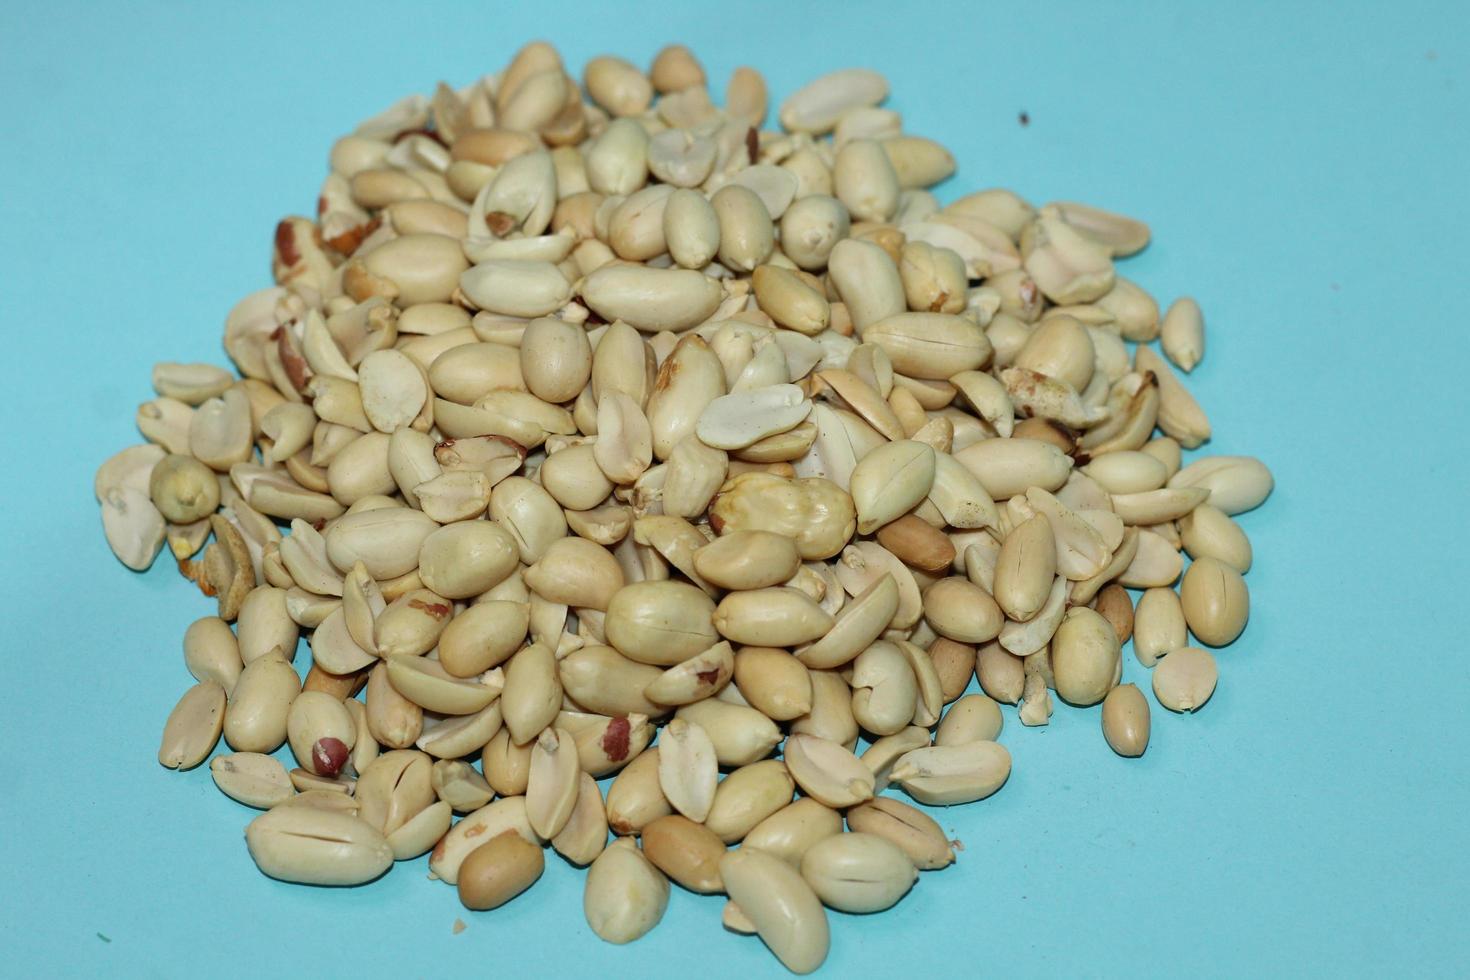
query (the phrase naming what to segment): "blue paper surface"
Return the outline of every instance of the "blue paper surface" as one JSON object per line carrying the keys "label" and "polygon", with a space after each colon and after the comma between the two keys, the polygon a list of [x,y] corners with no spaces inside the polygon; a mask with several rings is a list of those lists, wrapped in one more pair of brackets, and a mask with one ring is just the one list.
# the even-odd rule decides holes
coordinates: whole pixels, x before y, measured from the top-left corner
{"label": "blue paper surface", "polygon": [[[228,308],[269,281],[270,233],[282,214],[311,212],[332,139],[402,95],[496,70],[525,39],[552,38],[573,68],[606,51],[644,63],[666,41],[690,43],[719,89],[738,63],[759,67],[777,100],[822,71],[860,64],[885,72],[908,131],[944,141],[961,167],[940,197],[1005,185],[1034,201],[1085,200],[1148,220],[1154,244],[1119,268],[1163,301],[1195,295],[1209,324],[1208,355],[1189,381],[1215,426],[1208,452],[1257,454],[1273,468],[1278,488],[1266,506],[1239,519],[1255,543],[1250,627],[1219,655],[1220,690],[1196,717],[1155,710],[1152,746],[1140,761],[1116,758],[1099,735],[1098,711],[1059,707],[1048,728],[1026,730],[1005,710],[1014,775],[996,797],[935,815],[965,847],[956,867],[929,875],[889,914],[832,917],[831,976],[1464,975],[1467,952],[1467,658],[1462,621],[1468,575],[1465,287],[1469,278],[1470,18],[1463,3],[1009,4],[410,4],[48,4],[0,9],[0,310],[4,396],[0,645],[0,831],[2,975],[217,976],[747,976],[780,972],[760,943],[720,929],[720,901],[675,890],[663,924],[626,949],[601,944],[581,917],[582,874],[554,856],[534,892],[492,914],[470,914],[414,860],[367,889],[333,890],[281,885],[255,872],[240,834],[252,813],[219,794],[205,769],[176,775],[154,760],[163,719],[187,685],[179,639],[189,622],[214,610],[162,557],[147,575],[129,573],[108,554],[90,485],[98,462],[138,438],[131,420],[156,360],[225,362],[219,335]],[[1125,678],[1147,689],[1147,673],[1125,652]]]}

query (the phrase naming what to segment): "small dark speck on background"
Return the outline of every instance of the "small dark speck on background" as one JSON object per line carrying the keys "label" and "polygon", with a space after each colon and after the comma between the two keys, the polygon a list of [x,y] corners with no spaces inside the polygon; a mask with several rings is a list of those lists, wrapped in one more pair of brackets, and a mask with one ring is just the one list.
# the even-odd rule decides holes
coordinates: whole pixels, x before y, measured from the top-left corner
{"label": "small dark speck on background", "polygon": [[1426,52],[1425,57],[1427,61],[1434,61],[1438,58],[1437,51],[1431,49]]}
{"label": "small dark speck on background", "polygon": [[99,932],[96,933],[96,937],[105,943],[111,943],[112,941],[109,937]]}
{"label": "small dark speck on background", "polygon": [[1330,285],[1330,289],[1334,292],[1340,292],[1341,288],[1340,284],[1336,282],[1332,282]]}
{"label": "small dark speck on background", "polygon": [[1018,122],[1023,127],[1029,126],[1030,120],[1029,112],[1023,110],[1018,113]]}

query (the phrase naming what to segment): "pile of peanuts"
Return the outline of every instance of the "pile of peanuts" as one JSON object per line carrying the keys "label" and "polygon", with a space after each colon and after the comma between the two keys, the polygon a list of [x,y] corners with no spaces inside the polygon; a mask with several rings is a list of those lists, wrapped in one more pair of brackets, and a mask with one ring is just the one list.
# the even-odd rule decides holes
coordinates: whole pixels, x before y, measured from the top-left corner
{"label": "pile of peanuts", "polygon": [[[1250,542],[1231,516],[1259,506],[1273,488],[1269,470],[1253,457],[1181,458],[1211,437],[1208,418],[1178,378],[1204,356],[1204,317],[1187,297],[1166,310],[1113,266],[1148,243],[1148,228],[1133,219],[1071,202],[1035,207],[1007,189],[980,190],[942,206],[928,188],[952,175],[954,158],[936,141],[905,134],[882,75],[858,68],[830,73],[789,96],[768,129],[766,83],[752,68],[736,69],[718,108],[690,51],[667,46],[645,72],[618,57],[593,58],[577,84],[553,47],[533,42],[491,77],[404,100],[335,142],[315,218],[288,216],[274,231],[273,286],[244,298],[227,317],[223,344],[241,377],[213,365],[160,363],[136,421],[146,441],[105,461],[95,481],[108,543],[127,567],[146,570],[164,545],[218,610],[190,625],[182,646],[194,685],[168,716],[158,759],[175,770],[205,763],[228,796],[262,812],[245,829],[249,853],[264,873],[286,881],[356,886],[420,855],[470,910],[492,909],[528,889],[543,871],[546,846],[587,871],[584,914],[597,936],[624,944],[658,924],[671,886],[724,897],[724,927],[758,935],[791,971],[813,971],[828,954],[827,909],[879,912],[956,855],[937,823],[916,805],[966,804],[994,794],[1011,774],[999,703],[1018,705],[1021,726],[1046,725],[1055,701],[1100,709],[1101,734],[1120,756],[1143,755],[1150,737],[1150,701],[1121,675],[1128,640],[1163,708],[1198,711],[1217,684],[1212,648],[1231,644],[1247,623]],[[303,630],[310,646],[304,681],[296,663]]]}

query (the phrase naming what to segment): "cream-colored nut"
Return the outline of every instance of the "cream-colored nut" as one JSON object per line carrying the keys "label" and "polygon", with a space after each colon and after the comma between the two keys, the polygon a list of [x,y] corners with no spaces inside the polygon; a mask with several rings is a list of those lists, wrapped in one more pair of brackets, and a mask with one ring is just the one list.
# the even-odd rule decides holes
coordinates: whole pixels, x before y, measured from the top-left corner
{"label": "cream-colored nut", "polygon": [[861,329],[864,342],[875,343],[887,353],[896,372],[918,379],[946,379],[961,372],[982,367],[991,359],[992,351],[983,329],[967,318],[943,313],[916,313],[902,312],[884,318]]}
{"label": "cream-colored nut", "polygon": [[543,644],[535,643],[524,648],[511,657],[505,669],[505,684],[501,703],[504,721],[514,743],[518,745],[527,744],[543,732],[555,719],[562,703],[562,687],[554,652]]}
{"label": "cream-colored nut", "polygon": [[334,813],[309,807],[278,807],[259,816],[247,826],[245,835],[250,854],[262,872],[279,880],[320,885],[355,885],[376,879],[393,864],[393,852],[382,834],[361,819],[342,813]]}
{"label": "cream-colored nut", "polygon": [[711,195],[710,202],[720,224],[719,262],[726,268],[740,272],[749,272],[766,261],[774,247],[774,230],[771,216],[760,196],[747,187],[731,182]]}
{"label": "cream-colored nut", "polygon": [[334,568],[345,573],[360,561],[368,573],[375,580],[388,580],[410,572],[419,565],[419,554],[424,542],[438,527],[434,520],[420,511],[397,507],[352,512],[334,521],[323,536],[326,556]]}
{"label": "cream-colored nut", "polygon": [[586,539],[565,537],[551,543],[539,560],[524,572],[525,584],[537,594],[550,601],[577,607],[606,610],[610,601],[624,586],[625,576],[613,555],[604,547]]}
{"label": "cream-colored nut", "polygon": [[1196,448],[1211,437],[1211,428],[1207,417],[1194,398],[1177,378],[1162,358],[1149,347],[1140,345],[1135,352],[1136,371],[1153,373],[1158,383],[1158,427],[1186,448]]}
{"label": "cream-colored nut", "polygon": [[1034,486],[1050,491],[1058,490],[1066,481],[1072,466],[1072,459],[1052,444],[1028,438],[986,439],[955,452],[953,457],[977,477],[993,500],[1008,500]]}
{"label": "cream-colored nut", "polygon": [[[502,706],[498,700],[471,715],[431,716],[424,723],[422,732],[414,741],[415,747],[438,759],[456,759],[484,748],[502,728]],[[348,702],[349,711],[353,711],[352,704],[357,702]]]}
{"label": "cream-colored nut", "polygon": [[707,174],[714,161],[714,145],[708,141],[696,139],[685,144],[687,137],[678,131],[670,131],[656,136],[651,151],[666,144],[670,140],[678,140],[679,160],[662,165],[680,186],[667,199],[663,212],[663,236],[669,253],[677,265],[687,270],[702,270],[713,260],[719,249],[721,240],[720,218],[711,203],[699,191],[688,189],[704,178],[693,180],[694,175],[702,171]]}
{"label": "cream-colored nut", "polygon": [[802,858],[801,874],[826,906],[852,913],[868,913],[882,911],[895,905],[917,880],[918,870],[903,850],[883,837],[861,833],[844,833],[829,837],[815,844]]}
{"label": "cream-colored nut", "polygon": [[665,184],[656,184],[639,190],[618,204],[608,219],[606,240],[619,258],[637,262],[655,258],[668,250],[665,232],[665,208],[674,188]]}
{"label": "cream-colored nut", "polygon": [[1184,647],[1171,653],[1154,669],[1152,682],[1155,695],[1161,705],[1174,712],[1195,711],[1206,704],[1214,692],[1218,679],[1218,670],[1213,656],[1207,651],[1192,647]]}
{"label": "cream-colored nut", "polygon": [[593,446],[594,459],[608,479],[616,484],[625,485],[634,482],[650,465],[653,453],[651,429],[648,420],[637,402],[623,392],[615,391],[609,393],[599,401],[597,415],[597,439]]}
{"label": "cream-colored nut", "polygon": [[645,825],[653,820],[674,812],[659,786],[659,750],[655,746],[639,754],[620,772],[609,787],[606,802],[606,809],[610,829],[617,835],[639,834]]}
{"label": "cream-colored nut", "polygon": [[1117,576],[1118,583],[1129,588],[1149,588],[1170,586],[1178,579],[1183,567],[1182,558],[1173,545],[1158,534],[1150,530],[1141,528],[1137,530],[1137,550],[1135,556],[1122,573]]}
{"label": "cream-colored nut", "polygon": [[825,913],[816,894],[795,868],[776,857],[756,849],[742,848],[726,855],[720,862],[721,877],[731,898],[745,914],[761,938],[782,963],[794,973],[805,974],[815,971],[826,958],[829,945],[829,931]]}
{"label": "cream-colored nut", "polygon": [[380,663],[370,670],[365,701],[369,730],[374,740],[390,748],[403,749],[414,744],[420,735],[423,727],[423,708],[399,693],[389,680],[386,664]]}
{"label": "cream-colored nut", "polygon": [[780,721],[792,720],[808,713],[812,707],[812,683],[807,667],[786,651],[765,647],[744,647],[734,657],[734,680],[744,699],[770,718]]}
{"label": "cream-colored nut", "polygon": [[669,895],[669,882],[631,840],[624,838],[609,844],[589,868],[583,902],[585,919],[594,932],[606,942],[624,944],[640,938],[658,924],[667,906]]}
{"label": "cream-colored nut", "polygon": [[998,636],[1005,623],[1005,615],[994,599],[978,586],[960,578],[946,578],[934,584],[924,593],[924,616],[935,631],[951,640],[976,644],[988,642]]}
{"label": "cream-colored nut", "polygon": [[[897,265],[882,248],[873,243],[849,238],[840,241],[831,248],[828,262],[829,278],[850,315],[853,327],[865,340],[868,327],[893,316],[903,314],[908,307]],[[965,368],[956,368],[951,375]],[[792,209],[801,205],[800,200]]]}
{"label": "cream-colored nut", "polygon": [[828,264],[829,257],[838,243],[847,238],[850,228],[850,218],[846,208],[835,198],[822,194],[814,194],[796,199],[780,217],[780,238],[783,251],[798,267],[810,271],[819,270]]}
{"label": "cream-colored nut", "polygon": [[278,647],[293,659],[299,636],[299,628],[286,610],[286,591],[268,586],[261,586],[252,590],[241,604],[237,619],[239,660],[249,663]]}
{"label": "cream-colored nut", "polygon": [[714,746],[708,734],[697,724],[677,717],[664,728],[660,738],[659,781],[663,793],[675,810],[696,823],[703,822],[712,806],[718,781],[717,759]]}
{"label": "cream-colored nut", "polygon": [[326,478],[328,487],[333,497],[344,505],[350,506],[364,497],[391,494],[397,489],[388,464],[389,435],[381,432],[371,432],[358,437],[337,453],[327,468]]}
{"label": "cream-colored nut", "polygon": [[519,350],[521,373],[530,392],[546,402],[558,404],[572,401],[591,378],[592,351],[585,331],[579,326],[554,318],[541,318],[531,321],[526,327]]}
{"label": "cream-colored nut", "polygon": [[600,56],[589,61],[584,70],[584,80],[589,94],[595,102],[613,116],[633,116],[642,113],[652,101],[653,85],[647,77],[628,61],[610,56]]}
{"label": "cream-colored nut", "polygon": [[1209,504],[1230,517],[1251,510],[1263,503],[1274,487],[1274,480],[1270,471],[1258,458],[1245,456],[1213,456],[1196,460],[1170,477],[1168,487],[1177,489],[1196,488],[1209,490]]}
{"label": "cream-colored nut", "polygon": [[709,648],[719,638],[711,621],[714,605],[711,599],[695,585],[671,581],[650,581],[627,585],[617,592],[608,604],[604,628],[609,642],[623,654],[637,661],[662,666],[673,666]]}
{"label": "cream-colored nut", "polygon": [[802,797],[777,811],[757,824],[745,837],[742,850],[755,849],[772,855],[797,869],[806,851],[818,841],[842,832],[842,817],[834,810],[809,797]]}
{"label": "cream-colored nut", "polygon": [[1188,297],[1182,297],[1171,304],[1163,320],[1160,332],[1160,342],[1167,358],[1188,374],[1201,361],[1205,351],[1205,333],[1202,313],[1196,301]]}
{"label": "cream-colored nut", "polygon": [[789,384],[777,384],[722,396],[711,401],[700,415],[696,427],[697,436],[705,445],[727,450],[742,449],[770,436],[790,430],[802,422],[811,411],[812,404],[798,386]]}
{"label": "cream-colored nut", "polygon": [[908,726],[913,717],[918,688],[914,673],[900,649],[892,643],[878,641],[869,646],[853,661],[851,678],[853,716],[863,728],[880,736],[892,735]]}
{"label": "cream-colored nut", "polygon": [[1240,526],[1222,511],[1207,503],[1199,506],[1177,523],[1183,548],[1193,559],[1214,558],[1243,575],[1250,570],[1252,562],[1252,550],[1249,540]]}
{"label": "cream-colored nut", "polygon": [[[244,667],[236,638],[225,621],[215,615],[198,619],[187,628],[183,640],[184,661],[189,673],[199,682],[212,680],[220,684],[227,696],[233,689]],[[294,641],[289,649],[294,653]],[[261,651],[261,656],[269,651]]]}
{"label": "cream-colored nut", "polygon": [[1043,213],[1057,217],[1089,239],[1108,249],[1112,255],[1127,256],[1142,250],[1149,243],[1150,233],[1148,226],[1131,218],[1088,205],[1071,202],[1050,202],[1042,208]]}
{"label": "cream-colored nut", "polygon": [[792,721],[789,729],[791,733],[815,735],[851,749],[855,749],[859,732],[858,724],[852,710],[851,689],[841,674],[834,670],[811,670],[810,675],[812,690],[812,708],[807,714]]}
{"label": "cream-colored nut", "polygon": [[1180,598],[1183,614],[1191,632],[1203,643],[1217,647],[1227,645],[1235,640],[1243,630],[1249,617],[1249,593],[1242,576],[1234,568],[1215,558],[1205,557],[1194,561],[1185,572],[1180,587]]}
{"label": "cream-colored nut", "polygon": [[932,140],[921,137],[899,135],[881,141],[880,145],[892,164],[901,186],[906,189],[929,187],[942,181],[953,174],[956,165],[953,156],[946,148]]}
{"label": "cream-colored nut", "polygon": [[207,517],[218,508],[220,500],[219,482],[212,470],[190,455],[171,454],[158,461],[152,468],[148,486],[149,495],[154,505],[166,520],[179,524],[191,523]]}
{"label": "cream-colored nut", "polygon": [[999,633],[999,643],[1005,650],[1020,657],[1028,656],[1044,648],[1052,639],[1067,609],[1068,583],[1064,577],[1059,576],[1054,580],[1043,607],[1032,618],[1024,622],[1012,621],[1006,623]]}
{"label": "cream-colored nut", "polygon": [[452,604],[443,597],[427,589],[416,589],[408,592],[391,602],[379,616],[376,624],[377,654],[384,658],[396,655],[418,657],[434,647],[453,612]]}
{"label": "cream-colored nut", "polygon": [[790,95],[781,105],[779,114],[782,126],[788,130],[820,136],[831,131],[845,113],[853,109],[880,104],[888,95],[888,82],[881,74],[865,69],[844,69],[821,76]]}
{"label": "cream-colored nut", "polygon": [[1139,598],[1134,617],[1133,639],[1135,654],[1143,666],[1152,667],[1164,656],[1187,645],[1188,639],[1186,623],[1178,594],[1172,588],[1150,588]]}
{"label": "cream-colored nut", "polygon": [[571,297],[571,285],[553,263],[526,259],[495,259],[482,262],[466,270],[459,278],[459,287],[467,298],[481,309],[497,314],[529,318],[549,315],[564,305]]}
{"label": "cream-colored nut", "polygon": [[205,680],[193,686],[184,694],[171,712],[165,725],[158,755],[159,762],[167,768],[181,770],[194,768],[206,759],[218,741],[222,731],[226,710],[226,693],[219,681]]}
{"label": "cream-colored nut", "polygon": [[723,486],[711,509],[711,526],[721,533],[742,529],[765,530],[792,537],[804,561],[826,559],[840,552],[856,529],[856,515],[850,497],[836,485],[822,478],[790,480],[769,473],[751,472],[738,475]]}
{"label": "cream-colored nut", "polygon": [[525,640],[532,611],[527,603],[493,600],[479,602],[451,619],[440,635],[440,662],[445,670],[457,677],[470,677],[499,666],[509,659]]}
{"label": "cream-colored nut", "polygon": [[466,858],[484,843],[495,839],[508,831],[522,838],[526,843],[536,845],[539,854],[539,841],[526,818],[525,796],[511,796],[493,802],[469,815],[454,825],[433,849],[429,861],[430,872],[448,884],[457,885]]}
{"label": "cream-colored nut", "polygon": [[472,404],[490,391],[500,388],[525,389],[525,383],[521,368],[519,350],[502,344],[486,342],[482,343],[465,343],[452,347],[434,358],[427,368],[431,385],[437,397],[467,405]]}
{"label": "cream-colored nut", "polygon": [[593,643],[572,652],[558,662],[558,675],[566,694],[578,705],[587,710],[610,715],[625,715],[638,713],[654,716],[661,714],[665,709],[647,698],[644,693],[649,686],[660,678],[662,672],[655,666],[636,662],[625,657],[613,648]]}
{"label": "cream-colored nut", "polygon": [[526,797],[527,818],[538,836],[548,840],[554,837],[568,824],[577,801],[581,772],[574,742],[570,733],[560,729],[546,728],[532,745]]}
{"label": "cream-colored nut", "polygon": [[793,734],[787,738],[784,757],[793,778],[803,791],[824,805],[839,808],[855,805],[873,797],[874,775],[860,759],[840,744],[811,735]]}
{"label": "cream-colored nut", "polygon": [[949,865],[955,860],[954,848],[937,823],[925,813],[901,801],[887,797],[878,797],[847,811],[848,828],[855,833],[871,835],[885,839],[899,848],[919,870],[935,870]]}
{"label": "cream-colored nut", "polygon": [[1011,619],[1018,621],[1029,620],[1040,611],[1052,587],[1056,564],[1054,536],[1049,523],[1044,516],[1038,514],[1022,523],[1008,534],[1002,544],[995,570],[995,600]]}
{"label": "cream-colored nut", "polygon": [[[565,517],[559,504],[541,487],[525,477],[511,476],[497,484],[491,494],[489,513],[492,519],[513,536],[519,549],[521,561],[528,564],[539,562],[557,542],[565,538],[567,531]],[[529,580],[527,584],[536,589]]]}
{"label": "cream-colored nut", "polygon": [[799,570],[801,559],[794,541],[785,535],[759,530],[737,530],[724,535],[695,552],[693,558],[694,567],[703,578],[722,588],[742,590],[759,589],[780,584],[789,580]]}
{"label": "cream-colored nut", "polygon": [[1085,237],[1060,218],[1042,215],[1029,228],[1030,246],[1025,255],[1025,269],[1049,299],[1058,304],[1087,303],[1104,295],[1113,285],[1115,276],[1108,250]]}
{"label": "cream-colored nut", "polygon": [[1025,681],[1024,666],[1021,658],[1009,653],[997,643],[989,643],[981,646],[977,652],[975,670],[977,680],[985,693],[996,701],[1015,704],[1022,698]]}
{"label": "cream-colored nut", "polygon": [[959,745],[937,746],[913,750],[899,759],[891,773],[892,780],[917,800],[928,805],[950,805],[980,800],[990,796],[1002,786],[1010,774],[1011,762],[1010,754],[1004,747],[989,741],[977,741]]}
{"label": "cream-colored nut", "polygon": [[832,626],[820,640],[798,651],[797,656],[808,668],[825,669],[841,666],[856,657],[893,624],[900,607],[900,590],[895,577],[890,570],[884,569],[840,611]]}
{"label": "cream-colored nut", "polygon": [[246,461],[251,457],[254,432],[250,401],[241,388],[232,386],[219,397],[207,400],[195,410],[189,424],[189,453],[215,471],[227,472],[233,464]]}
{"label": "cream-colored nut", "polygon": [[714,801],[703,825],[726,845],[741,841],[758,824],[791,803],[795,785],[783,762],[779,760],[764,760],[737,768],[718,784]]}
{"label": "cream-colored nut", "polygon": [[594,778],[585,772],[579,775],[577,800],[570,818],[562,831],[551,840],[553,848],[574,864],[587,866],[598,857],[607,845],[608,825],[602,794]]}
{"label": "cream-colored nut", "polygon": [[103,503],[109,490],[113,488],[129,488],[147,496],[152,470],[165,456],[167,452],[160,446],[146,443],[125,449],[115,454],[98,467],[94,480],[94,493],[99,503]]}
{"label": "cream-colored nut", "polygon": [[519,555],[516,543],[510,534],[492,522],[468,521],[442,527],[425,537],[419,551],[418,568],[425,587],[449,599],[464,599],[484,593],[505,579],[518,567]]}
{"label": "cream-colored nut", "polygon": [[931,736],[927,729],[914,725],[909,725],[892,734],[881,737],[872,742],[860,757],[875,776],[875,792],[880,792],[889,785],[892,767],[901,756],[914,749],[931,745]]}
{"label": "cream-colored nut", "polygon": [[1066,383],[1079,392],[1085,390],[1093,375],[1095,356],[1093,344],[1089,333],[1080,321],[1069,315],[1060,314],[1046,317],[1036,328],[1014,359],[1015,366],[1036,372]]}
{"label": "cream-colored nut", "polygon": [[432,784],[433,760],[422,752],[397,749],[380,755],[369,764],[359,777],[355,795],[361,806],[359,815],[365,822],[387,835],[402,827],[436,799]]}
{"label": "cream-colored nut", "polygon": [[729,642],[722,642],[713,645],[707,650],[665,671],[659,679],[648,686],[644,693],[651,701],[667,705],[680,705],[692,703],[712,695],[730,679],[734,671],[734,657]]}
{"label": "cream-colored nut", "polygon": [[824,296],[792,271],[772,265],[763,265],[755,269],[752,281],[755,294],[761,309],[769,314],[778,325],[809,335],[814,335],[828,328],[830,321],[830,304]]}
{"label": "cream-colored nut", "polygon": [[934,745],[958,745],[976,741],[996,741],[1002,728],[1003,719],[996,702],[983,694],[964,696],[950,706],[936,732]]}
{"label": "cream-colored nut", "polygon": [[329,778],[335,777],[346,767],[357,736],[356,724],[339,697],[320,691],[303,691],[292,703],[287,718],[287,736],[294,756],[300,766],[313,774]]}
{"label": "cream-colored nut", "polygon": [[260,809],[269,809],[285,801],[295,792],[284,767],[273,757],[258,753],[235,753],[215,757],[210,764],[211,775],[219,789],[237,802]]}
{"label": "cream-colored nut", "polygon": [[676,716],[700,727],[711,740],[719,764],[725,766],[743,766],[766,757],[772,748],[780,742],[781,732],[772,721],[753,708],[716,698],[711,698],[679,707]]}
{"label": "cream-colored nut", "polygon": [[1113,688],[1103,702],[1101,718],[1103,733],[1110,747],[1121,756],[1130,757],[1141,756],[1146,750],[1150,734],[1150,716],[1147,702],[1135,684],[1126,684]]}
{"label": "cream-colored nut", "polygon": [[833,180],[836,196],[855,218],[865,221],[883,222],[891,219],[897,209],[901,186],[899,177],[890,158],[879,141],[871,139],[853,139],[838,149],[833,168]]}
{"label": "cream-colored nut", "polygon": [[935,477],[935,454],[933,448],[918,442],[903,440],[889,443],[869,453],[856,463],[850,479],[851,494],[857,513],[857,529],[859,533],[867,534],[905,514],[928,496],[933,486]]}
{"label": "cream-colored nut", "polygon": [[405,697],[426,710],[448,715],[465,715],[477,713],[501,695],[505,680],[498,670],[471,678],[458,678],[444,670],[438,662],[424,657],[398,654],[387,657],[388,677],[394,688]]}
{"label": "cream-colored nut", "polygon": [[1057,694],[1070,703],[1084,706],[1099,703],[1113,686],[1119,658],[1119,641],[1111,624],[1095,611],[1084,607],[1075,607],[1068,611],[1051,642],[1050,659]]}
{"label": "cream-colored nut", "polygon": [[408,357],[394,350],[381,350],[368,354],[358,366],[358,381],[364,412],[372,424],[380,431],[390,433],[413,422],[423,409],[428,396],[428,385],[423,373]]}
{"label": "cream-colored nut", "polygon": [[713,612],[712,625],[723,635],[737,643],[774,647],[794,646],[814,640],[826,634],[833,624],[833,618],[800,590],[781,587],[730,593]]}
{"label": "cream-colored nut", "polygon": [[716,281],[693,269],[668,269],[631,265],[607,265],[588,275],[579,288],[581,297],[588,306],[608,321],[620,320],[639,330],[650,332],[665,330],[679,331],[703,322],[713,314],[723,297],[723,291]]}
{"label": "cream-colored nut", "polygon": [[186,364],[170,362],[161,362],[154,365],[151,378],[154,389],[159,395],[179,400],[189,405],[196,406],[209,399],[219,396],[234,383],[235,379],[229,372],[214,365],[200,363]]}
{"label": "cream-colored nut", "polygon": [[905,243],[900,254],[899,270],[909,309],[913,311],[959,314],[964,309],[968,285],[966,268],[963,259],[951,249],[933,246],[926,242],[912,241]]}
{"label": "cream-colored nut", "polygon": [[222,731],[229,745],[238,751],[272,752],[286,741],[288,715],[291,703],[301,691],[301,683],[294,669],[279,651],[274,651],[246,665],[231,693]]}

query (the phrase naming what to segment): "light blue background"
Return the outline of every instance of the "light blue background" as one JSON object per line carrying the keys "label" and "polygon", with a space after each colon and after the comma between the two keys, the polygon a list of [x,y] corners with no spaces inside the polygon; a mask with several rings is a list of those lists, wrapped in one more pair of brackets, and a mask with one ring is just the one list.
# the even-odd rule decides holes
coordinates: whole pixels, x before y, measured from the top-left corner
{"label": "light blue background", "polygon": [[1250,630],[1220,656],[1220,691],[1198,717],[1155,712],[1154,741],[1142,761],[1117,759],[1099,737],[1097,712],[1060,708],[1047,730],[1024,730],[1005,712],[1015,775],[991,801],[938,814],[966,847],[956,868],[925,877],[892,913],[865,918],[834,915],[829,974],[1315,975],[1466,972],[1467,836],[1466,425],[1470,16],[1462,3],[999,4],[793,3],[464,4],[429,13],[416,4],[49,4],[0,11],[0,368],[4,401],[0,645],[1,974],[421,976],[741,975],[775,969],[760,943],[721,931],[718,901],[676,891],[662,926],[627,949],[600,944],[581,918],[581,874],[553,856],[535,893],[493,914],[471,915],[415,861],[368,888],[337,891],[284,886],[255,873],[240,836],[250,813],[217,793],[206,771],[167,773],[154,760],[162,720],[188,682],[178,643],[187,623],[213,610],[164,560],[139,577],[109,557],[90,490],[97,462],[137,438],[130,419],[156,359],[224,361],[219,332],[227,308],[268,281],[270,232],[280,215],[311,209],[332,138],[403,94],[493,71],[528,37],[554,38],[572,67],[605,50],[645,61],[666,40],[689,41],[720,86],[737,63],[758,65],[779,97],[817,73],[858,63],[883,70],[910,131],[944,140],[962,165],[942,196],[1003,184],[1034,200],[1081,198],[1147,219],[1155,244],[1122,269],[1166,302],[1186,291],[1198,297],[1209,320],[1209,354],[1191,382],[1214,422],[1213,452],[1260,454],[1279,481],[1269,505],[1241,519],[1256,545]]}

